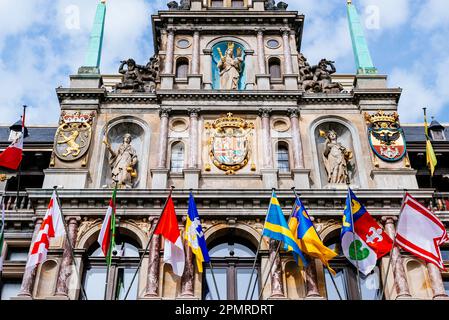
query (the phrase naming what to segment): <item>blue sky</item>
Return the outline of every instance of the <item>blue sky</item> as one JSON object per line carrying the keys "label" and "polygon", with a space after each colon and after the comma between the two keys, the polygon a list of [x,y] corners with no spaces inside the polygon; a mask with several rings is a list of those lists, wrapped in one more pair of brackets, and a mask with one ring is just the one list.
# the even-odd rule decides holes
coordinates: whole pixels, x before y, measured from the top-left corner
{"label": "blue sky", "polygon": [[[59,116],[59,107],[55,91],[57,86],[68,86],[69,74],[74,74],[83,63],[97,0],[30,0],[24,1],[0,0],[0,124],[10,124],[19,118],[22,104],[29,104],[28,124],[56,124]],[[389,75],[389,87],[400,87],[404,89],[399,111],[403,122],[422,122],[422,107],[427,105],[429,115],[433,115],[441,122],[449,122],[449,10],[449,0],[353,0],[362,17],[373,60],[380,73]],[[153,53],[150,15],[166,7],[167,0],[108,0],[106,31],[101,71],[106,74],[116,74],[120,59],[133,57],[140,63],[145,63]],[[292,10],[297,10],[306,16],[302,51],[312,63],[324,57],[335,60],[338,73],[354,73],[355,69],[346,15],[346,0],[284,0]]]}

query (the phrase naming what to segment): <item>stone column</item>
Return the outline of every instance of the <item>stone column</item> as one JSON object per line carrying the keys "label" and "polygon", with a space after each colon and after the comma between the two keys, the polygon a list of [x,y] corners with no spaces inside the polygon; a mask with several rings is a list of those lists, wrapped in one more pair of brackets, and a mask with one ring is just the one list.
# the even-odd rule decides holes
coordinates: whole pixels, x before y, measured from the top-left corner
{"label": "stone column", "polygon": [[168,31],[167,40],[167,46],[166,53],[164,70],[164,74],[173,74],[174,54],[174,34],[175,32],[173,28],[170,28],[166,31]]}
{"label": "stone column", "polygon": [[283,44],[285,65],[285,74],[289,75],[293,74],[293,67],[291,51],[290,42],[290,29],[288,28],[284,28],[280,31],[282,31]]}
{"label": "stone column", "polygon": [[258,56],[259,72],[261,74],[266,74],[266,67],[264,43],[264,29],[258,29],[257,32],[257,52]]}
{"label": "stone column", "polygon": [[191,249],[189,245],[188,247],[187,241],[185,241],[184,246],[186,258],[185,263],[185,267],[184,272],[181,278],[181,297],[193,297],[194,295],[194,267],[193,254]]}
{"label": "stone column", "polygon": [[[19,291],[18,297],[27,298],[31,298],[32,296],[35,279],[37,268],[37,266],[33,267],[35,268],[29,269],[25,269],[25,272],[23,276],[20,292]],[[38,236],[43,220],[42,218],[37,218],[35,221],[35,226],[33,234],[32,243],[31,245],[32,246],[35,240]],[[30,247],[29,253],[30,251],[31,253],[32,247]]]}
{"label": "stone column", "polygon": [[311,259],[310,264],[306,267],[305,271],[306,273],[306,298],[321,298],[321,296],[319,292],[317,276],[315,259]]}
{"label": "stone column", "polygon": [[75,246],[78,230],[78,221],[81,219],[78,217],[69,217],[67,223],[68,227],[68,238],[70,242],[66,239],[64,242],[64,248],[63,257],[60,268],[57,283],[56,296],[68,297],[69,288],[68,287],[68,281],[72,273],[72,266],[73,260],[72,253],[72,249],[69,245]]}
{"label": "stone column", "polygon": [[190,119],[189,132],[190,142],[189,155],[188,168],[195,168],[195,170],[198,166],[198,118],[200,110],[201,109],[190,108],[192,109],[188,109]]}
{"label": "stone column", "polygon": [[433,297],[434,300],[444,299],[445,300],[449,299],[449,296],[446,294],[442,278],[441,273],[438,267],[431,263],[427,263],[427,268],[434,296]]}
{"label": "stone column", "polygon": [[282,270],[281,259],[279,253],[277,249],[279,245],[279,242],[275,240],[270,240],[270,265],[274,259],[273,267],[270,271],[271,285],[271,293],[270,298],[275,298],[284,297],[284,290],[282,278]]}
{"label": "stone column", "polygon": [[165,108],[161,108],[160,113],[160,129],[159,133],[160,135],[159,140],[158,159],[158,163],[157,168],[160,169],[165,169],[167,165],[166,160],[167,162],[167,149],[168,137],[169,119],[169,115],[171,111],[171,109]]}
{"label": "stone column", "polygon": [[[160,263],[160,258],[161,240],[160,235],[153,235],[153,237],[150,246],[148,267],[147,280],[144,297],[158,297],[159,287]],[[157,224],[158,219],[154,219],[152,223],[153,225]]]}
{"label": "stone column", "polygon": [[203,82],[204,80],[204,89],[212,89],[212,63],[213,65],[212,50],[210,49],[205,49],[203,50],[204,58],[204,64],[203,69],[205,70],[204,75]]}
{"label": "stone column", "polygon": [[300,115],[299,109],[295,108],[289,108],[287,111],[289,115],[291,124],[292,144],[292,150],[294,163],[293,164],[293,169],[304,169],[304,162],[302,148],[302,143],[299,128],[299,113]]}
{"label": "stone column", "polygon": [[[397,291],[397,298],[409,298],[411,297],[408,284],[404,267],[402,261],[400,250],[396,245],[392,250],[391,257],[391,267],[393,271],[394,281],[395,287]],[[395,236],[395,228],[394,224],[397,219],[397,217],[386,216],[381,218],[384,223],[386,232],[392,240]]]}
{"label": "stone column", "polygon": [[192,63],[192,67],[191,71],[193,75],[198,75],[200,72],[200,31],[197,29],[195,29],[193,35],[193,44]]}
{"label": "stone column", "polygon": [[261,118],[262,122],[262,138],[265,145],[263,149],[264,151],[263,158],[263,162],[264,168],[271,169],[273,168],[273,156],[271,139],[270,116],[272,109],[267,108],[259,109],[259,114]]}

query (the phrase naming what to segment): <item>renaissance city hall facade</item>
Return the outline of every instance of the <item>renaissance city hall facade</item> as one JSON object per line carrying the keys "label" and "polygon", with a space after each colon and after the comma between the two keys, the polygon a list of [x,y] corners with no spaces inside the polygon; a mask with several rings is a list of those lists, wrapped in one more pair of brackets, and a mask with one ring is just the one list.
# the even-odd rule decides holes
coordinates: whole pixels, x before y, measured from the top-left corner
{"label": "renaissance city hall facade", "polygon": [[[59,124],[53,127],[29,126],[30,136],[24,140],[24,163],[21,189],[17,196],[14,186],[17,173],[2,171],[0,189],[6,204],[5,245],[3,249],[2,299],[82,299],[81,283],[89,299],[123,299],[143,253],[144,258],[128,297],[133,300],[184,299],[218,299],[209,264],[204,264],[204,273],[198,272],[191,249],[185,244],[185,269],[182,277],[177,277],[163,260],[164,244],[160,236],[153,236],[148,252],[144,252],[149,236],[158,220],[171,186],[180,230],[184,232],[190,190],[195,198],[221,299],[244,299],[255,259],[253,299],[339,299],[329,272],[319,260],[311,261],[307,268],[299,268],[292,254],[283,250],[276,256],[277,242],[264,237],[256,256],[273,187],[286,217],[291,212],[294,201],[293,186],[313,219],[314,226],[325,245],[340,252],[340,235],[348,185],[388,234],[393,238],[405,188],[424,205],[435,205],[435,213],[447,225],[449,213],[442,190],[422,184],[418,173],[423,149],[415,132],[425,135],[422,125],[401,125],[397,109],[402,89],[388,87],[386,75],[379,74],[371,59],[355,4],[347,3],[349,27],[357,66],[357,74],[337,74],[335,66],[339,63],[327,60],[310,61],[300,52],[305,18],[282,2],[258,0],[185,0],[168,2],[168,8],[151,16],[155,55],[143,62],[124,57],[115,75],[102,75],[99,69],[107,3],[99,1],[85,64],[70,79],[70,86],[56,89],[61,111]],[[385,282],[385,299],[447,299],[448,275],[431,264],[398,250]],[[68,236],[74,247],[75,265],[64,239],[52,240],[47,260],[32,270],[25,270],[25,262],[31,242],[41,226],[54,186],[58,186],[61,207],[67,221]],[[376,299],[382,287],[390,255],[380,259],[372,274],[361,277],[361,290],[357,289],[357,270],[341,254],[330,262],[337,274],[334,279],[343,299]],[[97,239],[115,185],[117,192],[116,248],[106,282],[106,263]],[[381,138],[382,127],[394,132],[392,145]],[[438,156],[447,157],[448,146],[442,142],[436,146]],[[7,145],[8,128],[0,128],[2,146]],[[27,175],[27,167],[36,167],[34,179]]]}

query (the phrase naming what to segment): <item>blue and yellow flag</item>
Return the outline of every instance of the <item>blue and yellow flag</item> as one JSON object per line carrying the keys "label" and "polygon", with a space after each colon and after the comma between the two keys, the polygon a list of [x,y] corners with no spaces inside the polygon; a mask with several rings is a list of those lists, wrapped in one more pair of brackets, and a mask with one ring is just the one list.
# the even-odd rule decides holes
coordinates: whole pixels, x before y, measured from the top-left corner
{"label": "blue and yellow flag", "polygon": [[185,238],[194,255],[196,256],[197,267],[199,272],[203,272],[203,262],[210,262],[210,258],[206,244],[205,237],[202,228],[200,219],[196,205],[192,193],[190,193],[188,211],[186,223],[185,234]]}
{"label": "blue and yellow flag", "polygon": [[283,242],[286,247],[295,254],[295,258],[299,258],[297,260],[299,265],[305,267],[307,266],[307,261],[304,256],[289,228],[275,193],[273,192],[263,232],[264,236]]}
{"label": "blue and yellow flag", "polygon": [[291,220],[289,222],[289,227],[300,249],[308,256],[319,259],[328,269],[331,273],[335,275],[335,271],[329,267],[329,261],[339,254],[325,246],[318,235],[316,230],[307,212],[305,207],[299,198],[296,198],[295,205]]}

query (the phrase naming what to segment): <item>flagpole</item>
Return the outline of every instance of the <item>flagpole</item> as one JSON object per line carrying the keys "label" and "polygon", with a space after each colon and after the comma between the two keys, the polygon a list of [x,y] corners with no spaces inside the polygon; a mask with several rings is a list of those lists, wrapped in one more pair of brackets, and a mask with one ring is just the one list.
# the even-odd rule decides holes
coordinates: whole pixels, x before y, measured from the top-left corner
{"label": "flagpole", "polygon": [[[396,226],[395,231],[395,235],[393,241],[392,247],[390,251],[390,255],[388,264],[385,276],[383,281],[382,282],[382,287],[381,294],[378,300],[382,300],[385,293],[385,289],[386,283],[391,265],[392,259],[392,253],[395,247],[397,238],[398,231]],[[404,189],[404,193],[402,201],[401,210],[398,219],[397,226],[398,226],[402,215],[402,211],[405,201],[407,190],[408,189]]]}
{"label": "flagpole", "polygon": [[55,194],[56,196],[57,202],[61,216],[66,236],[67,243],[70,249],[70,253],[74,264],[75,266],[76,274],[80,282],[80,286],[81,292],[85,299],[88,300],[87,293],[86,295],[85,289],[80,276],[78,267],[74,253],[74,248],[71,241],[63,212],[59,196],[57,189],[59,187],[55,186],[54,187]]}
{"label": "flagpole", "polygon": [[[133,284],[144,259],[145,255],[147,252],[154,235],[154,231],[155,231],[160,222],[159,218],[153,229],[150,236],[149,241],[148,241],[145,249],[141,257],[137,268],[134,274],[125,296],[124,299],[126,301],[130,291]],[[167,198],[163,208],[161,214],[165,211],[169,198],[170,198],[175,187],[171,186],[168,197]]]}
{"label": "flagpole", "polygon": [[[263,238],[263,230],[262,232],[259,241],[258,246],[254,260],[253,264],[250,278],[247,290],[245,297],[245,300],[247,300],[250,289],[253,276],[254,273],[257,260]],[[271,207],[271,201],[273,197],[273,195],[276,189],[274,188],[272,188],[272,195],[270,199],[270,202],[268,210],[266,215],[265,222],[266,222],[268,215],[268,213]],[[264,222],[264,226],[265,228],[265,224]],[[257,282],[257,277],[256,280]]]}
{"label": "flagpole", "polygon": [[216,281],[215,275],[214,274],[213,267],[211,261],[209,261],[209,265],[210,267],[211,273],[213,280],[214,285],[217,293],[217,296],[218,300],[221,300],[218,288]]}
{"label": "flagpole", "polygon": [[[353,216],[352,207],[352,198],[350,195],[350,184],[349,177],[347,178],[348,196],[351,202],[350,204],[350,208],[351,224],[352,228],[353,246],[355,252],[355,258],[357,273],[357,286],[360,300],[364,300],[363,299],[361,291],[361,284],[359,266],[357,254],[355,240],[356,242],[355,233],[355,228]],[[352,246],[349,246],[349,250],[350,248]]]}
{"label": "flagpole", "polygon": [[[17,185],[16,204],[16,213],[19,209],[19,205],[20,205],[19,201],[20,191],[20,184],[22,161],[24,160],[20,161],[17,176]],[[25,132],[24,128],[25,124],[25,114],[27,106],[25,105],[23,105],[22,125],[22,138],[21,136],[22,142],[22,157],[23,155],[23,144],[25,137]]]}
{"label": "flagpole", "polygon": [[[334,276],[327,265],[324,265],[329,272],[333,284],[336,290],[340,300],[343,300],[340,292],[335,281]],[[295,197],[295,204],[296,202],[296,201],[299,197],[295,187],[293,187],[291,188],[294,193]],[[316,229],[314,224],[311,220],[312,223],[312,226],[321,242],[323,242],[320,235]],[[306,213],[311,221],[310,217],[307,212]]]}
{"label": "flagpole", "polygon": [[111,215],[111,220],[109,228],[111,229],[111,237],[107,254],[106,259],[107,267],[106,271],[105,287],[104,300],[107,300],[107,296],[109,283],[110,269],[112,263],[113,247],[114,245],[115,247],[115,230],[116,208],[116,198],[117,184],[115,184],[115,185],[112,197],[112,203],[113,207]]}

